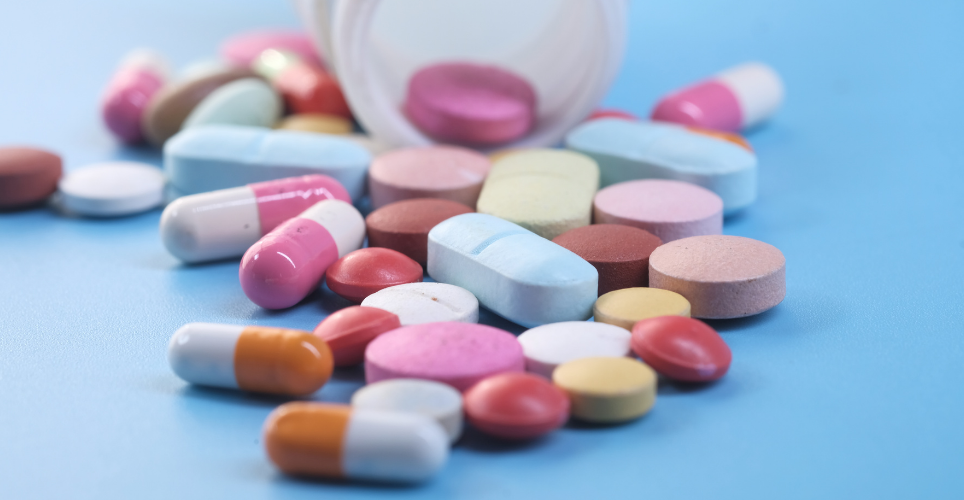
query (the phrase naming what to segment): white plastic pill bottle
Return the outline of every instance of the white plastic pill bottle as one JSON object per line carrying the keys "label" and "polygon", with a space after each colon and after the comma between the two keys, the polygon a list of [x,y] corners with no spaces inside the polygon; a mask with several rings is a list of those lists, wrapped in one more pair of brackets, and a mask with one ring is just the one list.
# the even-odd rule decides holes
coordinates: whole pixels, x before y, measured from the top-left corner
{"label": "white plastic pill bottle", "polygon": [[568,131],[586,118],[602,100],[618,72],[623,58],[627,29],[627,0],[294,0],[297,10],[328,65],[336,75],[357,119],[376,140],[394,146],[426,145],[435,142],[412,125],[402,111],[409,78],[422,67],[440,62],[465,61],[499,66],[526,78],[537,92],[537,120],[534,128],[523,138],[498,148],[553,146],[559,144]]}

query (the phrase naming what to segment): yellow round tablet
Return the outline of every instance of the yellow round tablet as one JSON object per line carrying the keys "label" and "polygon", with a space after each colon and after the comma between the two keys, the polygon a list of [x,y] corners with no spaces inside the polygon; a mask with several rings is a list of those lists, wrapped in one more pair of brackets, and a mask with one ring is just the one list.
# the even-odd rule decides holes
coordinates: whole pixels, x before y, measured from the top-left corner
{"label": "yellow round tablet", "polygon": [[631,331],[635,323],[643,319],[660,316],[672,315],[689,317],[691,308],[689,301],[680,294],[671,291],[655,288],[638,287],[616,290],[605,294],[599,297],[593,306],[594,321],[619,326]]}
{"label": "yellow round tablet", "polygon": [[291,115],[285,118],[275,127],[279,129],[339,135],[344,134],[349,134],[352,130],[352,125],[350,121],[342,117],[333,115],[323,114],[306,113]]}
{"label": "yellow round tablet", "polygon": [[649,367],[636,359],[615,357],[589,357],[571,361],[558,366],[553,373],[553,383],[568,394],[571,403],[570,412],[573,417],[592,422],[609,423],[627,421],[640,417],[649,411],[655,402],[657,383],[656,373]]}

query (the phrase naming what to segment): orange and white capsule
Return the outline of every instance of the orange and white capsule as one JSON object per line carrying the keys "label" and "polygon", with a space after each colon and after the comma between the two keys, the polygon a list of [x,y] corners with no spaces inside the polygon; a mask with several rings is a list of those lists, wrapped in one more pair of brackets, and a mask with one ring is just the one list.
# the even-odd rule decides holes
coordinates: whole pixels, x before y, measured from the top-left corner
{"label": "orange and white capsule", "polygon": [[432,477],[447,462],[449,446],[448,436],[436,420],[418,413],[354,409],[350,406],[320,403],[295,402],[282,405],[272,412],[265,422],[263,438],[268,457],[280,469],[289,475],[363,479],[396,482],[420,482]]}
{"label": "orange and white capsule", "polygon": [[331,350],[323,340],[308,332],[290,329],[205,323],[189,323],[176,331],[169,344],[168,359],[174,373],[186,381],[194,384],[266,393],[299,396],[311,394],[321,388],[331,376],[334,364]]}

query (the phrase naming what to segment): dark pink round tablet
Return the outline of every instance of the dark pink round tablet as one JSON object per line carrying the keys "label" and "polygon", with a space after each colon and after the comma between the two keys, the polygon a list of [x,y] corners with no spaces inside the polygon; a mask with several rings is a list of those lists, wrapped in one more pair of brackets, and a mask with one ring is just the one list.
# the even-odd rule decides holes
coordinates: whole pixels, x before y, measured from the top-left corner
{"label": "dark pink round tablet", "polygon": [[523,137],[534,127],[536,115],[536,94],[532,86],[523,78],[502,68],[494,66],[460,62],[435,64],[421,69],[412,76],[409,82],[404,111],[413,124],[429,136],[438,141],[479,146],[496,145]]}
{"label": "dark pink round tablet", "polygon": [[681,316],[661,316],[642,320],[636,323],[632,329],[631,346],[634,352],[648,365],[661,375],[681,381],[702,382],[719,379],[727,372],[732,360],[732,354],[726,343],[715,330],[699,320]]}
{"label": "dark pink round tablet", "polygon": [[0,147],[0,209],[7,209],[23,207],[39,203],[44,200],[56,191],[59,179],[62,175],[62,161],[59,155],[40,149],[28,147]]}
{"label": "dark pink round tablet", "polygon": [[407,326],[382,334],[370,343],[365,353],[366,383],[395,378],[412,378],[432,380],[450,385],[461,391],[465,391],[479,381],[495,374],[506,372],[524,372],[524,358],[522,348],[515,336],[501,329],[478,324],[457,322],[438,322]]}
{"label": "dark pink round tablet", "polygon": [[327,285],[334,292],[351,301],[359,303],[368,296],[382,289],[401,284],[422,282],[423,272],[421,265],[400,252],[386,248],[378,248],[368,247],[351,252],[329,266],[326,272]]}

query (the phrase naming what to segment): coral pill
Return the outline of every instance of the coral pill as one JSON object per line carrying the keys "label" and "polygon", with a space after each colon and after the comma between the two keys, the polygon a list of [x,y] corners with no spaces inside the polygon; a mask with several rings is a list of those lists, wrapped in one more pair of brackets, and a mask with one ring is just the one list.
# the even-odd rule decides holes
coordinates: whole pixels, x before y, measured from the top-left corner
{"label": "coral pill", "polygon": [[46,199],[55,192],[62,174],[62,160],[60,156],[46,150],[28,147],[0,147],[0,210],[23,207],[36,204]]}
{"label": "coral pill", "polygon": [[386,332],[399,328],[401,324],[398,316],[392,312],[373,307],[352,306],[333,313],[318,324],[312,333],[326,341],[334,356],[334,362],[336,366],[350,366],[360,364],[364,359],[364,351],[368,344],[378,336]]}
{"label": "coral pill", "polygon": [[568,420],[570,404],[567,394],[544,378],[526,373],[504,373],[484,379],[465,392],[464,399],[465,413],[470,423],[483,432],[506,439],[530,439],[542,436],[560,427]]}
{"label": "coral pill", "polygon": [[678,380],[690,382],[704,382],[719,379],[728,371],[732,358],[731,351],[725,342],[715,330],[699,320],[678,316],[662,316],[639,321],[632,329],[631,345],[633,350],[642,360],[659,374]]}
{"label": "coral pill", "polygon": [[400,252],[384,248],[364,248],[352,252],[338,260],[327,269],[326,278],[329,288],[337,294],[353,302],[359,303],[370,295],[380,290],[396,285],[421,282],[423,275],[422,266]]}

